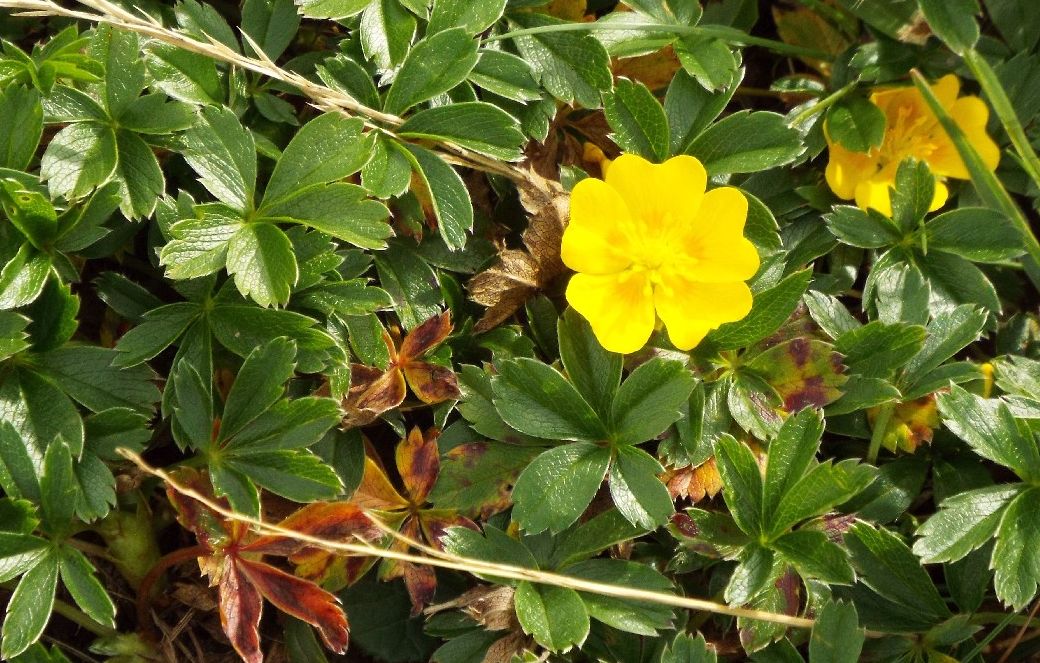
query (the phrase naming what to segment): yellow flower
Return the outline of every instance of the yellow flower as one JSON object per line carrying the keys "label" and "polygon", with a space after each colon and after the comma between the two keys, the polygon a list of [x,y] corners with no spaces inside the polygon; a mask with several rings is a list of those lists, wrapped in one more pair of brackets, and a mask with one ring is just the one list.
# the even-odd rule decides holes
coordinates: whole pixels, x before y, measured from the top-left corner
{"label": "yellow flower", "polygon": [[[869,99],[885,114],[886,126],[882,144],[866,153],[849,151],[833,141],[825,130],[829,151],[829,160],[825,174],[828,185],[838,197],[856,202],[862,209],[873,208],[886,215],[892,216],[889,188],[893,186],[900,161],[911,158],[927,163],[936,178],[935,192],[930,209],[935,210],[945,204],[948,194],[943,178],[970,179],[969,174],[953,143],[916,87],[878,88]],[[976,96],[959,97],[960,80],[951,73],[930,86],[943,107],[962,130],[987,167],[994,171],[1000,158],[1000,149],[985,131],[989,112],[984,102]]]}
{"label": "yellow flower", "polygon": [[706,174],[701,162],[690,156],[678,156],[658,165],[627,153],[611,163],[604,180],[589,178],[578,183],[572,192],[570,222],[562,238],[562,261],[575,272],[565,293],[571,306],[589,321],[602,347],[617,353],[635,352],[647,342],[660,317],[674,346],[685,351],[696,346],[711,329],[748,315],[753,297],[745,281],[756,273],[760,261],[754,246],[742,235],[748,208],[746,197],[734,187],[720,187],[705,193]]}

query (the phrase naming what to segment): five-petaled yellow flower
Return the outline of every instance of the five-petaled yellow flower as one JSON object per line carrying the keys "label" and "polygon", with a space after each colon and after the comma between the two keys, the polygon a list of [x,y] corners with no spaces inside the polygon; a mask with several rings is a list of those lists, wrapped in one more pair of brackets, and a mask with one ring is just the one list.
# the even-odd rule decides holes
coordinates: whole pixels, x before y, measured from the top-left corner
{"label": "five-petaled yellow flower", "polygon": [[736,187],[720,187],[706,192],[706,172],[699,160],[685,155],[655,165],[635,155],[626,154],[611,163],[604,180],[589,178],[578,183],[572,191],[570,221],[562,240],[562,260],[575,272],[565,294],[570,305],[589,321],[602,347],[617,353],[631,353],[644,346],[660,320],[666,326],[670,340],[679,350],[694,348],[712,328],[748,315],[753,297],[745,281],[755,275],[760,263],[755,247],[742,235],[749,207],[746,198]]}
{"label": "five-petaled yellow flower", "polygon": [[[892,214],[889,187],[894,186],[897,169],[901,161],[911,158],[926,162],[936,178],[935,191],[930,209],[935,210],[945,204],[948,194],[943,178],[970,179],[969,174],[956,148],[921,94],[915,87],[879,88],[869,98],[885,115],[886,125],[882,144],[864,153],[851,151],[834,142],[828,134],[829,160],[825,173],[828,185],[838,197],[855,201],[856,205],[864,209],[873,208],[888,216]],[[984,102],[976,96],[959,97],[960,80],[950,73],[930,87],[943,107],[962,130],[987,167],[994,171],[1000,158],[1000,149],[985,131],[989,112]]]}

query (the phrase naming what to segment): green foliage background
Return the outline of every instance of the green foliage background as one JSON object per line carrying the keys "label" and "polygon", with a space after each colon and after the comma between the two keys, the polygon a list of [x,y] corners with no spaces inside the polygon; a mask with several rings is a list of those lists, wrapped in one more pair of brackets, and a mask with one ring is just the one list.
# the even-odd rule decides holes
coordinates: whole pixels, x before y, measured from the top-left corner
{"label": "green foliage background", "polygon": [[[665,600],[641,601],[549,584],[368,560],[310,559],[297,549],[269,563],[322,585],[342,600],[353,640],[344,660],[701,662],[1026,661],[1040,657],[1034,608],[1040,576],[1040,396],[1039,245],[1032,229],[1040,194],[1037,136],[1040,18],[1029,0],[809,0],[759,3],[739,0],[282,0],[139,2],[0,0],[0,540],[0,594],[6,602],[0,658],[21,662],[83,660],[148,661],[205,652],[200,660],[234,659],[195,557],[229,565],[240,540],[205,517],[174,511],[161,484],[116,451],[124,447],[164,470],[203,470],[216,496],[241,515],[276,520],[315,502],[374,508],[403,533],[455,555],[659,593]],[[701,159],[713,185],[733,184],[750,200],[747,235],[762,256],[750,316],[713,331],[691,354],[674,350],[662,334],[628,358],[602,350],[582,318],[565,306],[559,248],[569,188],[621,151],[658,161],[684,153]],[[831,139],[861,152],[881,143],[886,121],[867,96],[879,84],[923,85],[953,71],[992,108],[989,130],[1004,152],[993,174],[936,105],[973,178],[950,182],[950,203],[930,214],[934,179],[923,162],[899,165],[891,218],[843,204],[824,183],[826,120]],[[277,612],[274,602],[259,626],[260,648],[274,660],[336,660],[305,622]],[[681,595],[714,601],[714,610],[687,610],[668,603]],[[178,636],[157,637],[156,624],[174,625],[194,609]],[[223,580],[219,601],[239,596]]]}

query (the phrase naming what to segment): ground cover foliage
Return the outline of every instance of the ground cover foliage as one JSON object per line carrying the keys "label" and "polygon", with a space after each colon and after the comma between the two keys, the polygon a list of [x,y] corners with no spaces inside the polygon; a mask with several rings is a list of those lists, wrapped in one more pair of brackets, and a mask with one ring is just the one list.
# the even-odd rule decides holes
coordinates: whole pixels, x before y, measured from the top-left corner
{"label": "ground cover foliage", "polygon": [[684,662],[1027,661],[1040,657],[1037,591],[1040,580],[1040,247],[1031,226],[1040,201],[1040,161],[1034,151],[1040,82],[1040,15],[1028,0],[708,0],[255,0],[212,2],[0,0],[0,596],[5,606],[0,659],[22,663],[186,661]]}

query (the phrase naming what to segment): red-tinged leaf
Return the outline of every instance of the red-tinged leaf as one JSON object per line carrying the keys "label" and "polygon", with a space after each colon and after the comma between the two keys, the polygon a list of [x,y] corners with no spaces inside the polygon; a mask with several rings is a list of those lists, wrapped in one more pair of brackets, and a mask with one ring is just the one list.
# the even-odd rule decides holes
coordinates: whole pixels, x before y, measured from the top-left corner
{"label": "red-tinged leaf", "polygon": [[437,484],[429,500],[439,508],[448,508],[470,516],[479,516],[485,519],[508,508],[512,504],[511,488],[520,473],[542,449],[509,444],[475,442],[458,445],[443,456]]}
{"label": "red-tinged leaf", "polygon": [[260,562],[238,559],[242,574],[256,587],[260,594],[280,610],[317,628],[326,646],[335,653],[343,653],[347,649],[349,634],[347,619],[337,597],[312,583]]}
{"label": "red-tinged leaf", "polygon": [[[182,494],[171,485],[167,485],[166,490],[168,498],[175,510],[178,522],[186,529],[194,533],[200,544],[213,548],[223,544],[231,536],[226,523],[220,516],[198,501]],[[171,477],[180,485],[190,489],[226,507],[228,503],[223,499],[217,499],[213,496],[212,487],[206,475],[192,468],[182,467],[172,472]]]}
{"label": "red-tinged leaf", "polygon": [[224,631],[234,648],[246,663],[261,663],[264,657],[260,649],[258,628],[262,612],[263,603],[260,591],[242,571],[239,565],[241,560],[225,558],[219,585],[219,599],[221,623]]}
{"label": "red-tinged leaf", "polygon": [[374,460],[366,456],[364,473],[360,484],[350,502],[362,509],[372,509],[388,511],[394,511],[404,509],[409,506],[408,501],[397,492],[384,472]]}
{"label": "red-tinged leaf", "polygon": [[396,464],[411,502],[416,505],[422,505],[436,482],[439,474],[440,462],[440,455],[437,439],[440,433],[438,429],[432,428],[424,435],[420,428],[414,427],[409,433],[406,439],[401,441],[396,448]]}
{"label": "red-tinged leaf", "polygon": [[749,363],[750,367],[764,377],[783,399],[783,408],[788,412],[794,413],[806,407],[822,407],[838,399],[842,394],[840,388],[848,379],[844,372],[843,356],[834,350],[833,346],[822,341],[797,338],[773,347],[757,356]]}
{"label": "red-tinged leaf", "polygon": [[342,404],[347,413],[344,421],[349,425],[360,426],[370,423],[383,413],[399,405],[405,398],[407,390],[404,374],[395,366],[373,378],[371,367],[359,372],[356,366],[352,370],[352,386]]}
{"label": "red-tinged leaf", "polygon": [[460,398],[460,393],[456,374],[449,368],[431,362],[419,361],[412,361],[403,365],[404,375],[413,392],[419,399],[428,404],[434,404],[450,400],[456,400]]}
{"label": "red-tinged leaf", "polygon": [[421,357],[445,340],[452,330],[452,325],[449,310],[441,314],[432,317],[413,329],[404,339],[399,352],[399,361],[403,364]]}
{"label": "red-tinged leaf", "polygon": [[[897,404],[889,421],[882,439],[883,446],[894,453],[898,450],[914,453],[919,445],[929,443],[933,440],[934,431],[940,424],[936,403],[935,394],[930,394],[921,398]],[[868,420],[873,429],[880,408],[872,408],[867,411]]]}
{"label": "red-tinged leaf", "polygon": [[431,509],[421,511],[418,515],[424,537],[430,544],[438,549],[443,549],[441,540],[448,528],[453,527],[465,527],[479,532],[478,526],[468,518],[450,510],[439,510]]}
{"label": "red-tinged leaf", "polygon": [[305,548],[292,555],[289,559],[294,566],[296,575],[333,591],[337,591],[354,583],[366,574],[379,559],[371,556],[346,556],[333,554],[323,549]]}
{"label": "red-tinged leaf", "polygon": [[[371,540],[378,538],[382,533],[356,504],[345,502],[316,502],[307,505],[295,512],[279,523],[280,527],[288,529],[310,536],[338,542],[349,541],[356,538]],[[242,551],[254,552],[272,555],[287,556],[308,545],[300,541],[286,536],[269,535],[260,537],[240,547]]]}
{"label": "red-tinged leaf", "polygon": [[[431,567],[417,565],[406,561],[391,559],[385,559],[380,568],[380,579],[386,581],[398,578],[403,578],[413,607],[412,612],[413,616],[420,614],[425,606],[432,602],[437,586],[436,575]],[[408,518],[402,526],[401,533],[412,540],[418,540],[420,531],[416,518]],[[391,545],[391,549],[405,552],[409,546],[404,542],[396,539]]]}

